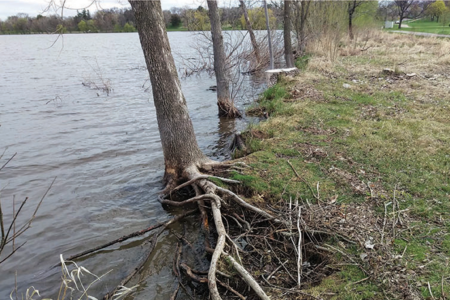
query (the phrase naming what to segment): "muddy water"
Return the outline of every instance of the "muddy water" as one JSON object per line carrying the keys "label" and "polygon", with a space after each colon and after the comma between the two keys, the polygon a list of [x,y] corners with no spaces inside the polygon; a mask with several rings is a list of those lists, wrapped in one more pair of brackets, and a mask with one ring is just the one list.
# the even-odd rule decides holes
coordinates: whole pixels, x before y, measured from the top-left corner
{"label": "muddy water", "polygon": [[[16,152],[16,156],[0,174],[1,201],[6,223],[11,219],[14,198],[17,206],[26,197],[30,197],[19,224],[24,222],[26,216],[30,216],[39,200],[55,177],[56,181],[45,199],[31,228],[15,244],[28,241],[13,257],[0,266],[0,299],[7,299],[14,286],[14,275],[17,271],[18,290],[25,291],[28,286],[34,286],[48,297],[54,297],[60,282],[59,269],[47,270],[58,261],[60,253],[67,256],[169,218],[174,212],[167,211],[156,201],[156,195],[162,186],[163,158],[153,104],[145,65],[137,33],[126,34],[98,34],[66,35],[49,48],[55,40],[54,36],[39,35],[31,36],[0,36],[0,154],[6,149],[0,165]],[[182,84],[201,149],[210,157],[220,160],[227,159],[226,145],[231,132],[245,126],[244,122],[219,120],[216,113],[215,94],[206,88],[214,84],[214,79],[204,76],[187,78]],[[122,245],[114,246],[100,255],[91,256],[81,261],[82,265],[98,275],[111,271],[100,284],[93,287],[92,294],[97,296],[111,288],[135,265],[145,250],[138,240]],[[152,263],[147,266],[138,295],[138,299],[168,299],[173,290],[175,280],[171,273],[172,252],[176,241],[166,231],[158,247]],[[192,39],[189,33],[168,33],[175,55],[194,56],[188,45]],[[101,85],[104,81],[112,90],[110,94],[84,86],[81,82]]]}

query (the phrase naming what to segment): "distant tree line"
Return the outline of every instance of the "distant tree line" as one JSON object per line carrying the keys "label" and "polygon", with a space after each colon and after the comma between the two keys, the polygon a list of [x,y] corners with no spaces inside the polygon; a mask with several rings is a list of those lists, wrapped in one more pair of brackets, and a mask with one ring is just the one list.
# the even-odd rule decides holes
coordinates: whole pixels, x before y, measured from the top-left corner
{"label": "distant tree line", "polygon": [[125,9],[113,8],[98,11],[92,15],[89,10],[83,9],[82,11],[78,11],[76,16],[70,17],[66,17],[62,18],[58,15],[48,15],[50,16],[38,15],[35,17],[30,17],[28,14],[20,13],[14,16],[10,16],[4,21],[0,21],[0,33],[5,34],[23,34],[38,33],[66,32],[131,32],[136,31],[135,24],[135,18],[131,9]]}
{"label": "distant tree line", "polygon": [[[19,34],[65,32],[136,32],[136,21],[131,8],[113,8],[98,11],[91,15],[90,11],[86,9],[77,12],[75,16],[62,18],[57,15],[39,15],[32,17],[23,13],[8,17],[5,21],[0,21],[0,34]],[[449,18],[449,1],[435,0],[384,0],[380,1],[372,1],[378,9],[362,14],[366,17],[370,15],[381,21],[392,20],[400,20],[400,25],[405,18],[413,19],[424,16],[428,16],[433,20],[439,21],[439,19],[445,20]],[[207,8],[200,6],[196,8],[182,7],[175,7],[163,11],[165,26],[170,29],[182,29],[192,31],[211,30],[211,25]],[[247,26],[242,9],[243,2],[247,3],[248,17],[254,30],[265,30],[265,18],[264,11],[260,4],[251,5],[251,1],[239,1],[239,5],[234,7],[223,7],[219,8],[221,27],[227,29],[247,30]],[[284,1],[271,0],[269,6],[269,21],[271,29],[282,29],[284,22]],[[351,30],[353,19],[368,9],[362,0],[346,1],[349,20],[349,29]],[[289,8],[295,15],[295,22],[305,17],[309,9],[309,1],[301,0],[294,0]],[[302,13],[297,13],[301,7],[308,8]]]}
{"label": "distant tree line", "polygon": [[[0,34],[20,34],[43,33],[50,33],[58,31],[69,32],[131,32],[136,31],[136,23],[134,15],[131,9],[123,8],[114,8],[110,9],[104,9],[91,14],[88,9],[79,10],[75,16],[61,18],[59,15],[37,15],[35,18],[24,13],[19,13],[14,16],[10,16],[4,21],[0,20]],[[200,6],[198,8],[176,7],[163,11],[166,28],[178,29],[181,27],[186,30],[194,31],[203,30],[210,30],[211,27],[207,9]],[[230,7],[220,8],[221,23],[224,28],[231,29],[246,29],[245,22],[241,7]],[[254,25],[254,29],[260,30],[265,29],[265,18],[263,9],[260,7],[249,8],[249,15]],[[271,4],[269,9],[270,23],[272,28],[281,28],[283,20],[281,6]]]}
{"label": "distant tree line", "polygon": [[[202,6],[200,6],[195,9],[184,7],[174,7],[169,10],[165,10],[163,11],[165,22],[167,28],[174,28],[182,26],[187,30],[193,31],[206,30],[211,30],[211,25],[208,10]],[[246,26],[244,17],[241,6],[241,4],[236,7],[223,7],[219,8],[220,17],[220,21],[224,29],[230,29],[245,30]],[[253,25],[254,29],[259,30],[266,29],[264,11],[261,6],[256,6],[249,9],[248,13]],[[280,5],[272,4],[269,9],[270,26],[275,29],[277,28],[281,28],[283,23],[282,14],[282,10]]]}

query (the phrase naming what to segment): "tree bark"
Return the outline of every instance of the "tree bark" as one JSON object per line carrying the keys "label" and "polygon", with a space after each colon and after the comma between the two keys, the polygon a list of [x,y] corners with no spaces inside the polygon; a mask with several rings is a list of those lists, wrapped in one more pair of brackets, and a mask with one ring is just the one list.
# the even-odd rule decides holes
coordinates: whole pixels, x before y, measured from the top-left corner
{"label": "tree bark", "polygon": [[252,45],[255,55],[256,59],[259,64],[260,60],[260,56],[259,47],[257,43],[255,35],[252,28],[252,25],[249,18],[247,8],[246,10],[246,6],[243,0],[238,1],[240,2],[246,24],[247,30],[249,33]]}
{"label": "tree bark", "polygon": [[347,10],[348,14],[348,29],[350,41],[354,39],[353,28],[353,20],[356,10],[363,2],[364,1],[358,0],[355,0],[348,2],[348,6]]}
{"label": "tree bark", "polygon": [[136,23],[152,86],[153,97],[164,156],[165,164],[165,179],[168,184],[174,184],[185,176],[185,171],[209,161],[198,146],[186,103],[181,87],[164,24],[164,20],[160,1],[149,1],[129,0],[136,18]]}
{"label": "tree bark", "polygon": [[353,29],[352,25],[353,13],[350,13],[349,11],[349,22],[348,26],[349,36],[350,40],[353,40],[354,38]]}
{"label": "tree bark", "polygon": [[291,33],[292,29],[291,20],[291,12],[290,1],[284,1],[284,41],[285,59],[287,68],[291,68],[294,67],[294,60],[292,48]]}
{"label": "tree bark", "polygon": [[306,51],[307,42],[306,37],[306,24],[307,18],[309,14],[309,10],[311,2],[311,0],[297,0],[296,2],[297,8],[297,12],[298,14],[296,24],[297,38],[298,46],[297,44],[298,51],[300,56],[304,55]]}
{"label": "tree bark", "polygon": [[228,116],[228,106],[232,103],[230,97],[230,88],[229,83],[230,79],[226,65],[226,57],[224,48],[220,17],[217,1],[208,0],[207,2],[209,10],[209,16],[211,24],[211,31],[213,44],[214,60],[214,69],[216,78],[217,86],[217,95],[219,112],[219,116]]}

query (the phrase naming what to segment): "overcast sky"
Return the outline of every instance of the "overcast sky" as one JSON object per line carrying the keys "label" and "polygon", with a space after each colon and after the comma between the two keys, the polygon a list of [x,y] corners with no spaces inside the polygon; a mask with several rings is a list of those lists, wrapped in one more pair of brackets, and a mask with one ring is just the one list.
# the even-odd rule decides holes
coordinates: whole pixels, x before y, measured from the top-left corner
{"label": "overcast sky", "polygon": [[[0,19],[4,20],[9,16],[15,15],[19,13],[25,13],[32,17],[34,17],[43,12],[43,11],[48,5],[50,0],[0,0]],[[172,7],[179,7],[186,6],[197,7],[203,3],[203,0],[162,0],[162,9],[169,9]],[[76,8],[81,9],[90,4],[93,0],[66,0],[66,7],[72,8],[72,10],[67,9],[64,11],[64,15],[68,16],[76,14]],[[117,7],[121,8],[130,6],[127,0],[103,0],[99,1],[101,8],[107,9],[108,8]],[[89,8],[92,13],[99,9],[94,5]],[[53,0],[57,3],[63,2],[61,0]],[[51,14],[55,13],[54,8]]]}

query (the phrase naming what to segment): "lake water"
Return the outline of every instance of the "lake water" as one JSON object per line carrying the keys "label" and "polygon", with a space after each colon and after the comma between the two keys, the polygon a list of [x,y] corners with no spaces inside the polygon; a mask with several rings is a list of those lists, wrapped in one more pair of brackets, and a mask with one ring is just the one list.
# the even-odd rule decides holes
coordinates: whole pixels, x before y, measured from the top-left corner
{"label": "lake water", "polygon": [[[164,162],[151,94],[144,60],[137,33],[118,34],[92,34],[66,35],[50,48],[56,37],[49,35],[0,36],[0,154],[6,151],[0,165],[17,152],[16,156],[0,173],[0,196],[6,224],[11,220],[13,198],[17,207],[25,197],[29,199],[20,216],[18,226],[26,221],[52,181],[56,177],[56,181],[42,204],[31,228],[16,241],[16,245],[27,242],[15,255],[0,266],[0,299],[7,299],[14,286],[15,272],[19,291],[25,292],[26,288],[33,286],[40,290],[42,295],[55,298],[60,282],[60,269],[48,269],[59,261],[59,254],[67,256],[167,219],[172,215],[157,202],[157,194],[162,185]],[[221,160],[228,158],[227,147],[230,133],[245,127],[246,121],[219,120],[217,116],[216,94],[206,89],[215,84],[215,79],[205,76],[191,77],[182,81],[182,86],[189,108],[200,147],[211,158]],[[103,253],[82,259],[80,264],[99,275],[111,271],[92,291],[92,295],[98,297],[116,285],[123,276],[133,268],[145,251],[140,242],[137,241],[113,246]],[[176,241],[167,231],[163,236],[152,261],[146,268],[138,295],[138,299],[169,299],[176,282],[170,270]],[[188,44],[192,39],[191,33],[171,32],[169,36],[174,56],[195,56]],[[90,81],[99,85],[103,80],[114,90],[109,94],[81,85]],[[237,103],[241,110],[244,104],[242,100]]]}

